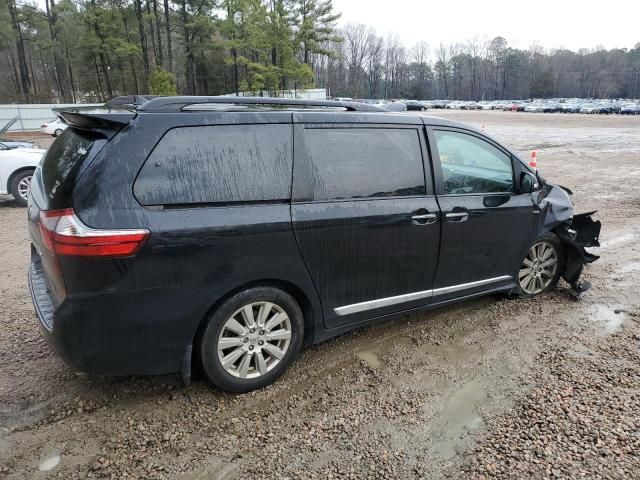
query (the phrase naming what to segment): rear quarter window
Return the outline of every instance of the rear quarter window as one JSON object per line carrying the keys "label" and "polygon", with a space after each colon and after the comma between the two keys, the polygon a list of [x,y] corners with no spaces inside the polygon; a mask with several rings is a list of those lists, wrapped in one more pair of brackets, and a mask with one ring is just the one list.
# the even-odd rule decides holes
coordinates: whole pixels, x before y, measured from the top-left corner
{"label": "rear quarter window", "polygon": [[43,192],[48,199],[58,199],[68,196],[72,190],[75,177],[80,167],[86,159],[96,153],[107,141],[99,135],[71,128],[67,128],[53,143],[43,158],[41,169]]}
{"label": "rear quarter window", "polygon": [[156,146],[140,171],[134,186],[134,194],[141,204],[150,205],[226,204],[240,202],[266,202],[285,201],[290,200],[292,160],[292,128],[290,124],[274,125],[239,125],[184,127],[169,130]]}

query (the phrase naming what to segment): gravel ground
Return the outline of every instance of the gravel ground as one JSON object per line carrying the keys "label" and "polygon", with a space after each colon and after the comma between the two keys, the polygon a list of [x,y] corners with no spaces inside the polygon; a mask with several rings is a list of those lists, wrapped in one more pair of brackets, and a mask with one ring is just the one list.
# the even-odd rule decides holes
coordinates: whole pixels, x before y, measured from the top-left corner
{"label": "gravel ground", "polygon": [[578,211],[597,210],[603,225],[601,259],[585,271],[594,288],[581,302],[570,301],[565,285],[539,299],[519,300],[489,297],[427,313],[416,314],[354,332],[305,350],[291,370],[273,386],[241,396],[221,393],[200,380],[185,388],[176,376],[153,377],[101,378],[74,373],[57,359],[40,337],[24,280],[29,251],[24,211],[0,196],[0,445],[0,478],[177,478],[181,479],[294,478],[631,478],[638,475],[640,445],[639,398],[640,300],[636,292],[640,277],[637,213],[640,201],[635,179],[640,180],[640,118],[499,112],[436,112],[481,127],[525,153],[535,147],[543,175],[574,190]]}

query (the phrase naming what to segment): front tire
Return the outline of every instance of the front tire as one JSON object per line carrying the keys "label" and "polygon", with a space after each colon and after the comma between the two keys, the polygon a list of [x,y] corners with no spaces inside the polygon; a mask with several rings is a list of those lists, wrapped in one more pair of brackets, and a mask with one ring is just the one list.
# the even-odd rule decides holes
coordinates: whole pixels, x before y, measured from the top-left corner
{"label": "front tire", "polygon": [[14,198],[16,202],[19,206],[26,206],[27,204],[30,187],[33,174],[33,171],[29,170],[30,171],[24,171],[17,174],[12,178],[10,187],[10,191]]}
{"label": "front tire", "polygon": [[242,393],[261,388],[272,383],[283,374],[297,356],[301,348],[304,335],[304,322],[301,308],[292,296],[285,292],[276,288],[264,286],[247,289],[229,298],[211,315],[202,335],[199,352],[204,372],[212,384],[224,390],[237,393]]}
{"label": "front tire", "polygon": [[554,233],[545,233],[534,242],[525,255],[518,273],[518,285],[515,291],[516,295],[523,297],[533,297],[547,292],[555,288],[562,274],[564,263],[564,254],[560,240]]}

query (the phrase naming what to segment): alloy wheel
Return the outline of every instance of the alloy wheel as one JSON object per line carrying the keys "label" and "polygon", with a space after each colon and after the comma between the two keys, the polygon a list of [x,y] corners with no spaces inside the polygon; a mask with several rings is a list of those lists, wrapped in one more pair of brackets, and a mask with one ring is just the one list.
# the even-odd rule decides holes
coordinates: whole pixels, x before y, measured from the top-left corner
{"label": "alloy wheel", "polygon": [[551,283],[555,277],[558,266],[558,255],[556,249],[550,242],[544,241],[540,241],[532,246],[524,260],[518,276],[521,290],[526,293],[532,295],[538,294],[544,291]]}
{"label": "alloy wheel", "polygon": [[271,370],[283,359],[291,343],[292,331],[291,321],[282,307],[270,302],[254,302],[241,308],[228,318],[221,329],[217,344],[218,358],[224,370],[231,375],[240,378],[246,379],[259,377]]}
{"label": "alloy wheel", "polygon": [[20,197],[26,201],[28,199],[28,195],[30,190],[30,186],[32,178],[31,176],[26,176],[19,181],[17,186],[17,190]]}

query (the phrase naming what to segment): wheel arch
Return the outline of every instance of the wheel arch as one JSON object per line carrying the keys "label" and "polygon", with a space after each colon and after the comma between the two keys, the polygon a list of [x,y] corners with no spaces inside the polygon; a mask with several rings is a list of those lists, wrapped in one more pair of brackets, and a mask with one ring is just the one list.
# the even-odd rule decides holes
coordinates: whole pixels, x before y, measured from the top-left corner
{"label": "wheel arch", "polygon": [[[315,327],[316,316],[312,302],[308,295],[300,288],[294,284],[286,280],[271,278],[265,278],[244,283],[220,296],[206,311],[200,320],[193,337],[192,344],[195,347],[200,341],[208,320],[212,313],[224,303],[227,299],[240,292],[252,288],[262,286],[274,287],[286,292],[294,298],[299,305],[303,313],[304,331],[303,346],[313,343]],[[193,347],[191,362],[196,361],[199,367],[201,361],[198,357],[198,349]]]}

